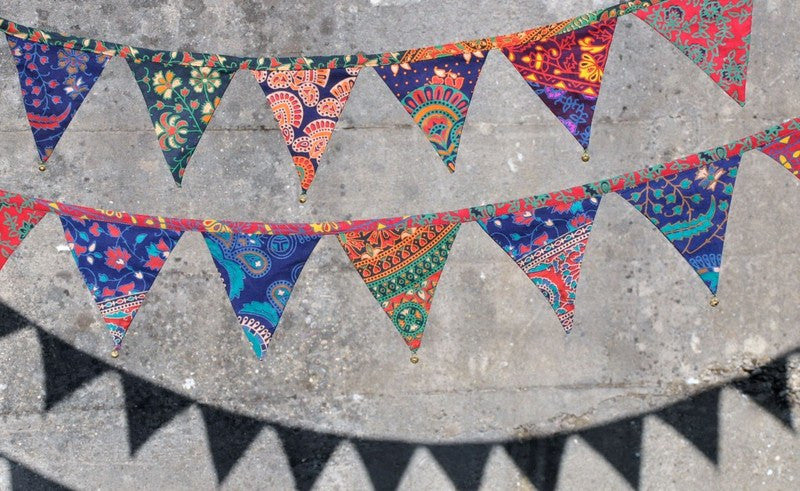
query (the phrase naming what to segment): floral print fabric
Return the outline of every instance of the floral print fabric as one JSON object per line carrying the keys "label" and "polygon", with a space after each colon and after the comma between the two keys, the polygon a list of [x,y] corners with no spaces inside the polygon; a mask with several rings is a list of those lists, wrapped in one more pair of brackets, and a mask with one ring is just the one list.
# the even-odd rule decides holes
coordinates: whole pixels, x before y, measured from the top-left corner
{"label": "floral print fabric", "polygon": [[167,67],[159,63],[129,60],[129,65],[144,97],[161,149],[176,183],[180,186],[187,166],[200,140],[223,96],[236,70],[219,69],[202,66],[183,66],[179,65]]}
{"label": "floral print fabric", "polygon": [[35,200],[0,190],[0,268],[1,270],[9,258],[38,222],[45,216],[46,212],[36,208]]}
{"label": "floral print fabric", "polygon": [[204,233],[205,240],[217,268],[223,280],[230,300],[239,322],[257,357],[262,359],[305,263],[319,241],[320,236],[253,235],[222,232],[218,233]]}
{"label": "floral print fabric", "polygon": [[545,207],[493,217],[478,222],[487,234],[508,254],[539,289],[551,305],[565,331],[570,331],[573,325],[575,299],[583,257],[601,197],[597,197],[571,203],[565,203],[557,207]]}
{"label": "floral print fabric", "polygon": [[771,157],[800,180],[800,132],[796,132],[781,138],[777,139],[761,148],[762,152]]}
{"label": "floral print fabric", "polygon": [[377,72],[423,132],[450,171],[454,171],[461,136],[474,90],[485,60],[485,52],[478,51],[456,56],[450,56],[417,62],[375,67]]}
{"label": "floral print fabric", "polygon": [[559,120],[585,149],[589,144],[592,121],[617,20],[613,18],[546,39],[533,41],[527,44],[504,48],[502,51],[529,85]]}
{"label": "floral print fabric", "polygon": [[46,162],[74,116],[99,77],[110,58],[102,54],[91,53],[84,51],[56,47],[11,36],[6,37],[19,74],[23,102],[41,162]]}
{"label": "floral print fabric", "polygon": [[741,105],[745,102],[746,75],[749,53],[753,5],[752,0],[673,0],[658,3],[646,9],[634,13],[672,43],[704,72],[731,97]]}
{"label": "floral print fabric", "polygon": [[339,234],[338,238],[347,255],[373,295],[390,318],[412,352],[416,353],[420,346],[434,294],[450,250],[461,224],[442,225],[402,229],[384,229],[367,232],[351,232]]}
{"label": "floral print fabric", "polygon": [[290,153],[301,183],[301,189],[304,194],[309,188],[314,178],[321,159],[356,80],[360,67],[349,68],[309,70],[271,71],[253,71],[255,76],[266,96]]}
{"label": "floral print fabric", "polygon": [[125,334],[182,233],[177,231],[141,227],[60,216],[66,239],[78,268],[113,338],[115,349],[121,347]]}
{"label": "floral print fabric", "polygon": [[617,192],[654,224],[690,264],[713,294],[717,292],[726,228],[740,157],[706,163],[700,167],[648,182]]}

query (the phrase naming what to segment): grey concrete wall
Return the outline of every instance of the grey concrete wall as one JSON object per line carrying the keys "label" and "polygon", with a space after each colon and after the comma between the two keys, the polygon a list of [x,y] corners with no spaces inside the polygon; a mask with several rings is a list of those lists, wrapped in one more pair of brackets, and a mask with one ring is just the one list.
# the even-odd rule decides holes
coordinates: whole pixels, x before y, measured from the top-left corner
{"label": "grey concrete wall", "polygon": [[[111,343],[68,253],[56,248],[64,241],[57,219],[50,215],[36,228],[0,274],[0,299],[52,334],[131,373],[208,404],[318,431],[420,442],[477,441],[569,431],[640,413],[681,399],[706,386],[742,375],[743,369],[799,346],[800,182],[761,153],[744,156],[730,218],[718,309],[708,307],[709,294],[691,269],[653,227],[615,195],[604,199],[585,259],[574,332],[566,338],[546,302],[520,271],[474,224],[462,227],[436,295],[417,366],[333,238],[324,239],[309,261],[264,363],[257,362],[247,347],[200,235],[188,233],[180,242],[129,333],[125,353],[113,362],[107,355]],[[560,189],[706,149],[800,114],[797,81],[800,74],[800,4],[791,1],[756,0],[746,107],[741,109],[666,41],[632,15],[620,20],[596,114],[589,165],[581,163],[579,148],[499,52],[490,53],[476,90],[454,176],[447,173],[424,138],[373,71],[361,74],[304,207],[297,203],[297,180],[260,88],[246,72],[236,75],[185,176],[183,189],[175,188],[159,149],[142,98],[123,59],[112,60],[56,150],[46,174],[36,172],[34,145],[25,119],[11,56],[0,51],[0,188],[69,202],[145,213],[243,220],[288,221],[360,218],[444,210]],[[0,14],[29,25],[150,47],[245,54],[317,54],[402,48],[512,31],[567,18],[614,2],[404,0],[100,2],[0,0]],[[99,377],[48,412],[43,412],[43,370],[35,331],[23,330],[0,340],[0,453],[62,484],[80,488],[214,488],[216,480],[199,411],[193,407],[160,430],[134,458],[128,457],[124,402],[117,374]],[[641,482],[644,489],[709,488],[788,489],[800,482],[799,438],[738,392],[725,390],[722,396],[720,458],[715,467],[672,428],[655,419],[645,420]],[[263,431],[224,483],[228,489],[292,487],[292,474],[274,432]],[[559,479],[562,489],[626,487],[624,479],[582,439],[568,439]],[[339,446],[316,482],[320,489],[365,488],[370,481],[352,445]],[[501,449],[493,449],[480,485],[488,490],[532,487]],[[452,487],[430,453],[420,449],[401,480],[401,489]],[[0,458],[0,487],[11,485],[11,465]]]}

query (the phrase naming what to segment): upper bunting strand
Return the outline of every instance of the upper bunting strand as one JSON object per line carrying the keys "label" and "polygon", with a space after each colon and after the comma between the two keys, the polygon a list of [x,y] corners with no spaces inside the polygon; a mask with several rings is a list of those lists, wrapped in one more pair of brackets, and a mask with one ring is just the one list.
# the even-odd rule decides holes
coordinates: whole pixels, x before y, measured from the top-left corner
{"label": "upper bunting strand", "polygon": [[395,228],[428,226],[470,222],[550,206],[558,206],[613,192],[618,192],[636,187],[646,182],[704,166],[710,163],[732,158],[754,149],[761,149],[771,143],[797,134],[800,130],[800,116],[727,144],[661,164],[655,165],[609,178],[558,191],[501,202],[449,211],[409,216],[370,219],[305,223],[286,223],[242,222],[163,217],[114,211],[68,204],[37,198],[34,203],[34,209],[72,217],[177,231],[189,231],[279,235],[333,235],[345,232],[374,230],[390,227]]}

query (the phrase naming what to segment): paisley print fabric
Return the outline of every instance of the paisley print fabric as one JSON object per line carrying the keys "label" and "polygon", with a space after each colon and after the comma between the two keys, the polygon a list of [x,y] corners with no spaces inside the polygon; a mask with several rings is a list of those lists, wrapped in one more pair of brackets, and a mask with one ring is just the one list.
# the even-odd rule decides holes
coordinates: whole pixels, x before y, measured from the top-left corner
{"label": "paisley print fabric", "polygon": [[745,90],[753,6],[752,0],[673,0],[658,3],[646,9],[637,11],[636,15],[647,23],[665,38],[671,42],[703,71],[731,97],[741,105],[745,103]]}
{"label": "paisley print fabric", "polygon": [[262,359],[289,299],[293,288],[308,258],[319,241],[320,236],[254,235],[223,233],[204,233],[205,240],[217,268],[223,280],[230,300],[239,322],[257,357]]}
{"label": "paisley print fabric", "polygon": [[181,185],[185,170],[200,140],[223,96],[236,70],[217,69],[204,66],[184,66],[178,65],[167,68],[161,63],[127,60],[143,95],[162,151],[176,184]]}
{"label": "paisley print fabric", "polygon": [[0,271],[9,258],[38,222],[45,216],[46,212],[39,209],[35,206],[35,200],[0,190]]}
{"label": "paisley print fabric", "polygon": [[455,170],[456,158],[461,136],[474,90],[485,60],[485,51],[474,52],[411,63],[374,67],[377,72],[426,136],[451,172]]}
{"label": "paisley print fabric", "polygon": [[478,221],[486,233],[508,254],[539,289],[551,305],[564,329],[569,332],[573,325],[575,297],[585,250],[601,198],[597,197],[553,207],[545,207],[498,216]]}
{"label": "paisley print fabric", "polygon": [[762,152],[771,157],[800,180],[800,132],[797,132],[775,140],[771,143],[761,148]]}
{"label": "paisley print fabric", "polygon": [[60,216],[67,242],[80,272],[99,309],[108,329],[112,335],[115,349],[121,347],[125,334],[171,252],[183,232],[119,224]]}
{"label": "paisley print fabric", "polygon": [[707,163],[700,167],[644,183],[638,186],[617,192],[653,223],[691,265],[712,293],[716,295],[724,243],[726,226],[740,158],[736,157]]}
{"label": "paisley print fabric", "polygon": [[290,153],[300,180],[302,193],[308,190],[314,178],[321,159],[356,80],[360,67],[348,68],[308,70],[295,70],[276,72],[252,71],[266,96]]}
{"label": "paisley print fabric", "polygon": [[502,51],[533,90],[583,147],[588,148],[592,121],[617,20],[613,18],[546,39],[533,41],[527,44],[504,48]]}
{"label": "paisley print fabric", "polygon": [[366,232],[351,232],[339,234],[338,238],[346,253],[372,294],[390,318],[412,352],[416,353],[420,346],[434,294],[451,247],[461,224],[426,226],[404,229],[383,229]]}
{"label": "paisley print fabric", "polygon": [[23,102],[41,162],[47,161],[64,132],[104,69],[109,59],[106,55],[52,46],[7,35],[7,40],[19,74]]}

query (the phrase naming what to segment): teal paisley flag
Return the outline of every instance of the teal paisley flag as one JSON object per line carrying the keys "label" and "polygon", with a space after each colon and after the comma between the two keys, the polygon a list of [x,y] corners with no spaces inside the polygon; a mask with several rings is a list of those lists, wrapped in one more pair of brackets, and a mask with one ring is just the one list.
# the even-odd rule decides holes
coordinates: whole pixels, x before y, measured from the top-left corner
{"label": "teal paisley flag", "polygon": [[223,96],[236,70],[200,66],[172,65],[168,66],[155,62],[128,59],[128,63],[144,97],[160,146],[176,184],[181,185],[185,170],[200,140]]}

